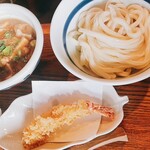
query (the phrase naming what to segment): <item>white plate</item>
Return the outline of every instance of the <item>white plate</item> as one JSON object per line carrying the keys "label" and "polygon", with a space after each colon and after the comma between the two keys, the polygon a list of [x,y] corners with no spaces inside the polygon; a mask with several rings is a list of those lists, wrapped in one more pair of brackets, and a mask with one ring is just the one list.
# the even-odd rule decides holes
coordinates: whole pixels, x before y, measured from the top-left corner
{"label": "white plate", "polygon": [[[23,96],[16,99],[10,106],[2,115],[0,118],[0,146],[6,149],[10,150],[14,149],[23,150],[23,148],[21,142],[21,137],[23,128],[33,119],[33,111],[32,98],[32,94],[28,94],[30,95]],[[109,105],[114,106],[115,111],[116,113],[115,120],[113,121],[109,121],[103,118],[98,132],[96,136],[100,136],[108,133],[115,129],[121,122],[123,118],[124,115],[123,110],[123,105],[128,102],[128,97],[126,96],[120,97],[112,86],[103,86],[103,105]],[[36,149],[42,149],[42,148],[51,150],[49,149],[55,150],[64,149],[74,145],[85,143],[91,140],[96,137],[92,137],[91,139],[87,139],[86,141],[73,142],[63,143],[48,143]]]}

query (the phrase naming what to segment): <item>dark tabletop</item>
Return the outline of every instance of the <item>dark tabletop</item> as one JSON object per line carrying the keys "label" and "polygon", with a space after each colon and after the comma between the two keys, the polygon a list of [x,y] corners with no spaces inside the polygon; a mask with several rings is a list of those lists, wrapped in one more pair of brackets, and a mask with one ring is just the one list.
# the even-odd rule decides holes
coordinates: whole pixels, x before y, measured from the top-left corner
{"label": "dark tabletop", "polygon": [[[128,136],[129,140],[130,141],[126,143],[122,142],[113,143],[103,147],[100,149],[109,150],[123,150],[121,149],[128,150],[133,150],[131,149],[142,150],[149,149],[150,147],[150,112],[150,78],[147,79],[140,82],[128,85],[120,86],[116,86],[115,88],[120,96],[127,95],[129,98],[129,103],[124,107],[124,111],[125,115],[123,120],[120,126],[124,128]],[[2,108],[3,113],[15,99],[15,98],[28,94],[32,92],[31,85],[31,81],[34,80],[46,80],[53,81],[51,80],[60,81],[71,81],[79,79],[73,75],[66,70],[59,62],[56,58],[52,50],[49,37],[49,30],[50,24],[43,24],[42,27],[43,27],[44,35],[44,46],[43,51],[39,65],[37,67],[33,73],[27,80],[20,84],[10,89],[4,91],[0,91],[0,108]]]}

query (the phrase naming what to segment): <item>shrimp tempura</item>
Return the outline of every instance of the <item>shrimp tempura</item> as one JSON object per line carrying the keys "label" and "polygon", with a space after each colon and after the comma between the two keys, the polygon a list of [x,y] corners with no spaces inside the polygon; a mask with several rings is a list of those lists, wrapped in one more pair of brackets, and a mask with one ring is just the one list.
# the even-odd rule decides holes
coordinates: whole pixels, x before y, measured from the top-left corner
{"label": "shrimp tempura", "polygon": [[50,136],[52,132],[53,133],[58,129],[59,129],[65,125],[70,125],[77,119],[84,117],[93,113],[98,113],[103,116],[108,117],[112,119],[114,118],[114,113],[112,109],[112,108],[107,107],[96,104],[93,103],[88,101],[83,101],[81,100],[76,103],[77,104],[65,105],[60,105],[62,104],[52,107],[52,109],[48,112],[46,113],[36,117],[32,123],[23,131],[23,136],[22,140],[24,148],[29,149],[29,150],[39,146],[45,143]]}

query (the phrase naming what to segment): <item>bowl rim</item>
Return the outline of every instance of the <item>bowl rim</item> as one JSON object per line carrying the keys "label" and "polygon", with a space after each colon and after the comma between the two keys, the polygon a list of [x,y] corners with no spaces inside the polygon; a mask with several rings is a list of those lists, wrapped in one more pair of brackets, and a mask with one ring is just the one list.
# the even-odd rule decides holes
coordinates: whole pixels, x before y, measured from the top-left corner
{"label": "bowl rim", "polygon": [[[36,16],[29,10],[26,8],[22,6],[15,4],[6,3],[2,3],[1,5],[0,3],[0,8],[7,8],[7,10],[11,10],[15,9],[15,11],[20,13],[24,15],[25,15],[26,18],[30,20],[30,23],[29,23],[34,29],[36,33],[36,43],[35,50],[34,50],[32,55],[30,59],[24,67],[17,73],[8,79],[5,80],[0,82],[0,90],[5,90],[11,88],[11,87],[16,85],[22,82],[28,78],[34,70],[36,67],[40,59],[43,47],[44,40],[43,31],[40,23]],[[28,22],[26,21],[25,21],[22,19],[24,22]],[[13,17],[14,19],[16,18],[14,17]],[[17,19],[17,16],[16,17]]]}
{"label": "bowl rim", "polygon": [[[65,21],[60,21],[59,25],[59,29],[62,22],[63,24],[62,30],[64,30],[65,22],[66,24],[67,20],[70,16],[70,14],[73,10],[74,9],[76,9],[77,5],[81,5],[79,4],[83,1],[82,0],[78,0],[75,2],[71,2],[68,0],[62,0],[56,9],[53,15],[50,27],[50,39],[52,47],[52,49],[55,55],[58,60],[69,72],[73,74],[77,77],[84,80],[89,81],[97,81],[105,85],[111,85],[115,86],[131,84],[137,82],[138,82],[147,78],[150,77],[150,69],[148,69],[141,73],[134,76],[129,77],[125,78],[109,79],[98,78],[87,74],[80,70],[68,57],[66,52],[64,52],[65,50],[64,46],[61,42],[64,40],[60,40],[59,45],[60,45],[58,50],[58,40],[57,42],[57,46],[56,44],[57,36],[61,38],[63,38],[64,35],[63,35],[62,31],[56,33],[60,35],[54,35],[56,34],[55,30],[56,31],[58,26],[55,24],[58,24],[58,18],[61,20],[60,17],[63,17]],[[137,0],[132,0],[128,3],[136,3],[141,4],[145,7],[149,9],[150,9],[150,5],[148,2],[141,0],[135,1]],[[70,2],[73,8],[73,9],[71,9],[67,8],[67,5],[69,5],[69,1]],[[61,15],[63,14],[62,10],[64,6],[66,8],[69,10],[65,10],[64,15],[65,16]],[[93,0],[88,0],[87,3],[94,2]],[[104,0],[101,0],[101,2],[104,2]],[[61,48],[61,54],[60,52],[59,48],[60,50]],[[68,14],[67,11],[70,11]],[[120,0],[123,1],[125,0]],[[97,2],[96,0],[95,2]],[[63,49],[63,53],[62,51]],[[66,32],[67,34],[67,31]]]}

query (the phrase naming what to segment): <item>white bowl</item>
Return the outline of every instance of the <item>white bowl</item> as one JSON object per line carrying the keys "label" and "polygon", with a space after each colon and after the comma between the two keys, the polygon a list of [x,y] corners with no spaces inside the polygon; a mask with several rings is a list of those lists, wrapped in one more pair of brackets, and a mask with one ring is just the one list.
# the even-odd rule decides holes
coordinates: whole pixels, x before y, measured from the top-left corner
{"label": "white bowl", "polygon": [[42,51],[43,45],[43,33],[42,28],[40,23],[34,14],[27,9],[21,6],[15,4],[11,4],[7,3],[9,4],[0,4],[0,19],[9,18],[15,18],[23,21],[28,23],[29,24],[35,29],[36,35],[36,46],[32,55],[30,59],[26,65],[20,71],[10,78],[1,82],[0,83],[0,90],[3,90],[11,87],[17,84],[22,82],[28,78],[34,70],[39,62]]}
{"label": "white bowl", "polygon": [[[100,77],[95,77],[86,73],[77,67],[77,66],[72,59],[70,55],[73,52],[72,47],[68,47],[67,40],[67,34],[74,29],[75,29],[77,21],[78,18],[80,13],[89,8],[96,5],[104,5],[106,2],[106,0],[86,0],[88,1],[78,0],[73,1],[67,0],[62,0],[58,7],[57,8],[53,16],[50,29],[50,37],[53,50],[57,58],[64,67],[70,72],[79,78],[85,80],[97,81],[103,84],[110,85],[122,85],[134,83],[150,77],[150,68],[143,72],[139,74],[125,78],[108,79],[98,78]],[[137,3],[141,5],[150,10],[150,4],[142,0],[129,0],[131,1],[121,0],[126,4],[128,5],[133,3]]]}

